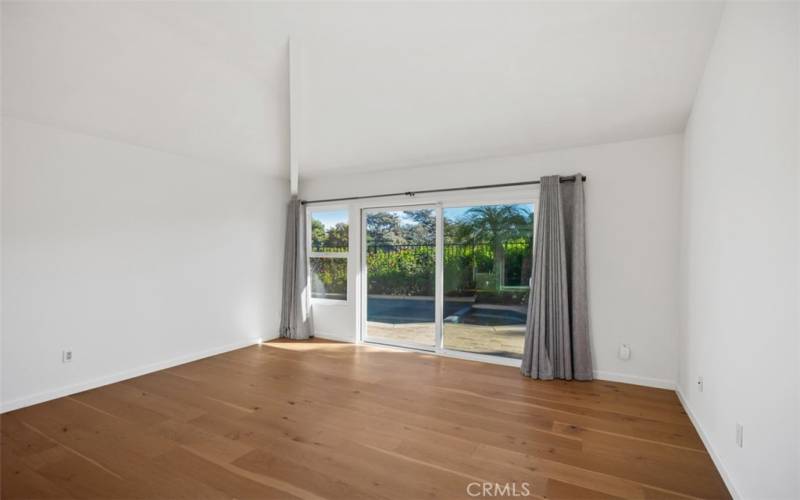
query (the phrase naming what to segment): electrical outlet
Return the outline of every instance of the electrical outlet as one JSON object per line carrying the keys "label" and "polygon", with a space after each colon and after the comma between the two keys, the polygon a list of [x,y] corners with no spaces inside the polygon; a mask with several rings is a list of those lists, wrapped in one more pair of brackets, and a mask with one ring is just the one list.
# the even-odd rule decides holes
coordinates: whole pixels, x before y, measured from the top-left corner
{"label": "electrical outlet", "polygon": [[71,350],[66,350],[62,351],[62,363],[68,363],[72,361],[72,358],[73,354]]}
{"label": "electrical outlet", "polygon": [[697,380],[697,383],[699,392],[703,392],[704,386],[703,376],[699,376]]}
{"label": "electrical outlet", "polygon": [[621,344],[619,349],[618,356],[620,359],[625,360],[629,360],[631,355],[631,350],[629,345],[625,344]]}
{"label": "electrical outlet", "polygon": [[742,448],[743,446],[743,425],[737,422],[736,427],[736,443],[738,447]]}

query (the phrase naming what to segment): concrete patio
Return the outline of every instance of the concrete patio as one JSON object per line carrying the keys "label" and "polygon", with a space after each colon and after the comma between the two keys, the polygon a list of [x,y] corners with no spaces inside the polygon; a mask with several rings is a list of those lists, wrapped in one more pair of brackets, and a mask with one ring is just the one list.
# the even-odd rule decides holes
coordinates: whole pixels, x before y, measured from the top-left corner
{"label": "concrete patio", "polygon": [[[479,325],[444,323],[444,348],[473,353],[488,354],[520,359],[524,342],[525,325],[486,326]],[[433,345],[435,341],[435,327],[433,322],[415,323],[388,323],[372,321],[367,321],[368,337],[404,342],[411,342],[424,345]]]}

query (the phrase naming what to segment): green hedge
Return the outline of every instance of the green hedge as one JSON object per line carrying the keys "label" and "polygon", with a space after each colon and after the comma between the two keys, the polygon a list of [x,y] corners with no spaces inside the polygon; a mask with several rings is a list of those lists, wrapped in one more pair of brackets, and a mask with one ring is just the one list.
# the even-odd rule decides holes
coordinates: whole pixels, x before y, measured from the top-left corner
{"label": "green hedge", "polygon": [[[404,296],[433,296],[435,287],[435,247],[431,245],[368,246],[367,257],[369,294]],[[444,287],[446,296],[471,296],[479,292],[489,295],[510,295],[504,302],[527,300],[527,294],[523,292],[500,292],[494,272],[495,252],[491,245],[482,244],[478,245],[444,245]],[[346,259],[311,258],[312,282],[312,296],[317,297],[346,294]],[[531,247],[528,241],[514,241],[503,244],[506,286],[527,286],[530,275]],[[328,248],[324,251],[336,251]]]}
{"label": "green hedge", "polygon": [[368,249],[367,257],[368,277],[368,294],[416,296],[424,295],[432,296],[435,288],[435,248],[431,246],[405,246],[405,248],[372,247]]}
{"label": "green hedge", "polygon": [[[368,293],[373,294],[398,295],[434,295],[435,248],[431,246],[400,246],[396,247],[369,247],[367,256],[368,276]],[[444,245],[444,286],[447,296],[474,295],[476,290],[497,289],[496,277],[492,275],[495,263],[495,252],[491,245]],[[523,241],[504,243],[506,285],[515,286],[527,286],[527,281],[530,275],[531,248],[529,243]],[[476,277],[483,278],[480,283],[476,283]]]}
{"label": "green hedge", "polygon": [[336,298],[345,299],[347,291],[347,259],[310,258],[311,292],[312,297],[317,298]]}

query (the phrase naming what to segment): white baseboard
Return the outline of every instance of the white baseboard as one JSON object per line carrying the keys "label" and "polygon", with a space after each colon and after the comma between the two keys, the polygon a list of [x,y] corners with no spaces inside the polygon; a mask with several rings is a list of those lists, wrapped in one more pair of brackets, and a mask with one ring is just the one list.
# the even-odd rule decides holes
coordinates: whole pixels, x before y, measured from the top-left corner
{"label": "white baseboard", "polygon": [[313,337],[321,339],[337,341],[349,343],[355,343],[355,340],[353,336],[347,337],[338,335],[315,332]]}
{"label": "white baseboard", "polygon": [[[653,378],[627,374],[603,371],[594,371],[593,373],[595,378],[600,380],[625,383],[656,388],[674,390],[676,386],[675,380]],[[519,366],[519,360],[502,358],[489,359],[486,357],[478,355],[477,356],[466,353],[461,354],[452,352],[450,353],[444,353],[445,356],[511,366]],[[352,337],[348,338],[337,335],[315,332],[315,337],[320,339],[331,340],[350,343],[356,343]],[[411,349],[394,346],[384,346],[384,347],[410,351],[418,351],[415,349]]]}
{"label": "white baseboard", "polygon": [[621,373],[602,371],[594,371],[594,377],[600,380],[625,383],[650,387],[657,388],[674,390],[676,387],[675,380],[653,378]]}
{"label": "white baseboard", "polygon": [[181,356],[167,360],[150,364],[81,382],[37,393],[31,395],[0,403],[0,413],[3,413],[92,389],[150,373],[190,362],[211,356],[231,351],[260,343],[262,339],[250,339]]}
{"label": "white baseboard", "polygon": [[676,392],[681,403],[690,420],[697,431],[702,441],[713,461],[730,493],[734,500],[738,500],[742,498],[734,486],[731,478],[721,459],[714,449],[703,427],[688,403],[679,386],[676,386]]}

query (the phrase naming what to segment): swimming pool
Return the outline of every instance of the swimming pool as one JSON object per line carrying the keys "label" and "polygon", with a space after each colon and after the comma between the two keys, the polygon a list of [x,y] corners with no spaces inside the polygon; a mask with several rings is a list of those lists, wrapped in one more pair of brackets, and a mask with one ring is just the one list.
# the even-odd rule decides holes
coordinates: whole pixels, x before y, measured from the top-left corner
{"label": "swimming pool", "polygon": [[[435,306],[433,298],[377,297],[368,297],[367,310],[367,320],[373,322],[400,324],[435,322]],[[499,326],[522,325],[526,323],[527,315],[518,308],[499,306],[488,306],[461,301],[444,300],[444,319],[446,323],[468,324],[488,326]]]}

